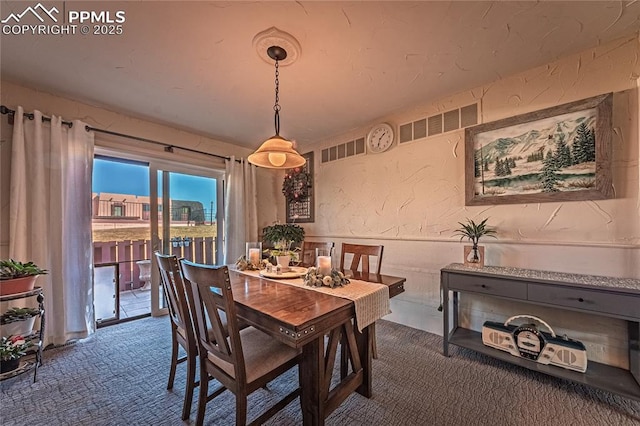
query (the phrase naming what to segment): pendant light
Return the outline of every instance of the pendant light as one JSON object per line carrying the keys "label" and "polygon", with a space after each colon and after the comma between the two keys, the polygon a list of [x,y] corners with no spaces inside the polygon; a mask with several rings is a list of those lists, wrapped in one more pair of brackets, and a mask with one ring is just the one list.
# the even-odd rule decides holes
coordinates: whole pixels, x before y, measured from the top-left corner
{"label": "pendant light", "polygon": [[287,57],[287,53],[285,49],[278,46],[272,46],[267,49],[268,56],[275,61],[275,96],[274,113],[275,135],[266,140],[255,152],[248,157],[248,161],[256,166],[275,169],[288,169],[302,166],[306,163],[306,159],[299,154],[293,147],[293,143],[284,138],[279,135],[280,126],[279,113],[281,108],[279,104],[279,61],[283,60]]}

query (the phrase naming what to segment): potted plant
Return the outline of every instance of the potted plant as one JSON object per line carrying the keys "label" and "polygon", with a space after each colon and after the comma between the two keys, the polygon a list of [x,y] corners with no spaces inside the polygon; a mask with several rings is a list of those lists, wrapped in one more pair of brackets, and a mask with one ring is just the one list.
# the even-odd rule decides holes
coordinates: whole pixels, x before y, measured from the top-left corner
{"label": "potted plant", "polygon": [[305,233],[304,228],[294,223],[277,223],[263,228],[263,240],[272,244],[274,248],[265,250],[269,255],[276,257],[277,264],[284,268],[288,267],[291,260],[297,260],[299,248],[292,250],[292,245],[301,243],[304,239]]}
{"label": "potted plant", "polygon": [[0,340],[0,373],[6,373],[16,369],[19,367],[20,358],[26,354],[26,351],[30,345],[21,335],[14,335],[16,336],[2,337]]}
{"label": "potted plant", "polygon": [[25,308],[12,307],[0,316],[0,333],[2,336],[21,335],[28,335],[32,333],[37,316],[41,313],[39,308]]}
{"label": "potted plant", "polygon": [[7,295],[29,291],[34,288],[35,281],[38,275],[47,274],[46,270],[40,268],[32,262],[25,263],[11,259],[6,260],[0,260],[0,295]]}
{"label": "potted plant", "polygon": [[462,226],[455,230],[455,235],[460,235],[460,242],[465,238],[472,242],[472,246],[465,246],[465,265],[481,267],[484,266],[484,247],[479,247],[478,245],[479,239],[483,236],[489,236],[496,238],[496,229],[486,225],[488,218],[486,218],[477,224],[472,220],[467,218],[467,223],[457,222]]}

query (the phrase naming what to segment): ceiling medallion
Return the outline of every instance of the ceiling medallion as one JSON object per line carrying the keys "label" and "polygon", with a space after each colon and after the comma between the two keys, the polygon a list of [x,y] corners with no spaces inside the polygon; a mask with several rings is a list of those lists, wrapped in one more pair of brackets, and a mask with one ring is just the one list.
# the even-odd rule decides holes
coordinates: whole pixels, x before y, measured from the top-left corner
{"label": "ceiling medallion", "polygon": [[267,54],[267,50],[272,46],[278,46],[286,51],[286,57],[279,62],[280,66],[286,66],[295,62],[301,56],[301,48],[299,42],[291,35],[274,27],[268,29],[257,34],[253,40],[253,45],[259,57],[272,66],[274,63],[274,59]]}

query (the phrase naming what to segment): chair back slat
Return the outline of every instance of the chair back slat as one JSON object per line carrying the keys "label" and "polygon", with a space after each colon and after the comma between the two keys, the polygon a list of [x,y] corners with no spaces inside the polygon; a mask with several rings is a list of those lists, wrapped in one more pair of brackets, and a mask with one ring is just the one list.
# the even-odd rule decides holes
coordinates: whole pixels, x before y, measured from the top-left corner
{"label": "chair back slat", "polygon": [[164,255],[158,252],[155,252],[156,257],[160,274],[162,288],[168,303],[168,309],[172,322],[178,327],[188,333],[193,333],[193,327],[190,314],[188,302],[185,291],[185,286],[180,267],[177,257],[173,255]]}
{"label": "chair back slat", "polygon": [[301,247],[300,258],[302,266],[315,266],[316,262],[316,249],[324,249],[332,253],[334,246],[334,242],[319,242],[303,241]]}
{"label": "chair back slat", "polygon": [[385,246],[379,245],[365,245],[342,243],[340,266],[341,269],[345,269],[345,255],[349,254],[353,255],[349,269],[356,271],[360,269],[364,273],[370,273],[370,257],[377,257],[376,274],[380,274],[382,260],[383,248]]}
{"label": "chair back slat", "polygon": [[[182,266],[185,279],[190,286],[193,303],[192,311],[196,325],[196,333],[199,340],[201,349],[220,359],[233,365],[236,380],[245,380],[244,358],[240,341],[239,326],[231,288],[231,283],[227,266],[214,266],[198,264],[182,259]],[[226,317],[226,322],[222,320],[223,313]],[[211,327],[209,332],[208,325]]]}

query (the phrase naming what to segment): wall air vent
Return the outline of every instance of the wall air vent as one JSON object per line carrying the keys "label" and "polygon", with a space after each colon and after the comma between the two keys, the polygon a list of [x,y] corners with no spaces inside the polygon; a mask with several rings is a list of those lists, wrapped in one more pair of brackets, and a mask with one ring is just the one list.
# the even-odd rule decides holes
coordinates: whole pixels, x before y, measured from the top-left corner
{"label": "wall air vent", "polygon": [[365,141],[364,137],[324,149],[321,152],[321,163],[325,163],[357,155],[365,154]]}
{"label": "wall air vent", "polygon": [[476,103],[461,108],[448,111],[408,123],[400,125],[399,140],[400,144],[448,132],[478,124],[478,104]]}

